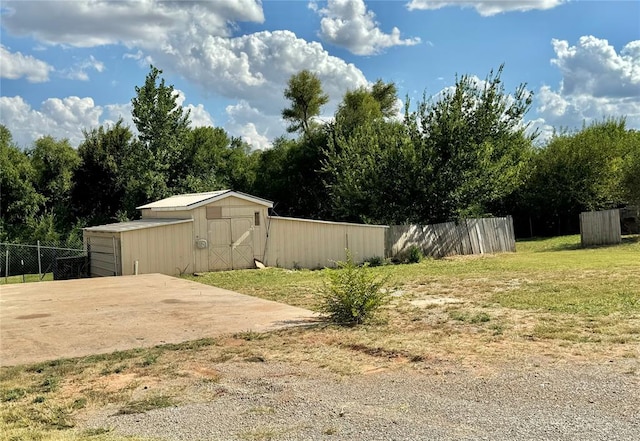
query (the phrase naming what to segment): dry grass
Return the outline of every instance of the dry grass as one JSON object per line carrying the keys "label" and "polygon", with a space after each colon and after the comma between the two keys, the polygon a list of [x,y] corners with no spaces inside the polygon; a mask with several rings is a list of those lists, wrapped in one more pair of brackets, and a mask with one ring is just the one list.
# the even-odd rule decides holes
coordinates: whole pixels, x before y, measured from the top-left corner
{"label": "dry grass", "polygon": [[[630,237],[620,246],[582,250],[577,246],[579,237],[572,237],[518,243],[518,252],[493,256],[427,260],[418,264],[371,268],[380,276],[388,277],[392,300],[377,323],[350,328],[326,324],[261,334],[251,330],[214,340],[208,339],[176,345],[0,369],[0,440],[121,440],[105,430],[88,433],[72,429],[75,423],[98,409],[108,409],[114,413],[140,412],[181,403],[213,400],[222,392],[215,387],[219,375],[214,366],[228,361],[254,363],[275,361],[301,363],[346,375],[361,374],[390,369],[409,368],[436,375],[459,369],[489,369],[499,363],[557,363],[640,356],[640,241]],[[317,308],[317,296],[328,271],[293,271],[270,269],[262,271],[237,271],[209,274],[193,279],[252,295],[313,309]],[[246,432],[245,439],[269,439],[277,434],[265,432]]]}

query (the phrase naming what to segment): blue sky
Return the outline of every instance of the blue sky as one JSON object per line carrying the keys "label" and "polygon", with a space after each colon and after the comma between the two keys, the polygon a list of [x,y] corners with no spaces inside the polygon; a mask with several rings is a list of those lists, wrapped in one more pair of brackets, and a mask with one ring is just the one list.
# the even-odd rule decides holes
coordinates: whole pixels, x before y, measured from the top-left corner
{"label": "blue sky", "polygon": [[282,94],[290,75],[306,68],[318,74],[331,99],[322,116],[330,118],[345,91],[369,84],[379,78],[397,83],[401,100],[435,94],[454,83],[456,74],[477,76],[479,82],[504,62],[503,80],[507,91],[512,93],[520,83],[526,83],[536,99],[526,119],[546,137],[556,128],[578,128],[584,123],[610,116],[626,116],[628,127],[640,129],[640,1],[495,0],[491,1],[439,0],[370,1],[356,0],[311,1],[227,0],[162,2],[154,0],[124,1],[79,0],[21,1],[3,0],[1,8],[0,71],[0,123],[9,127],[18,146],[28,147],[43,134],[69,139],[75,147],[82,139],[82,130],[115,122],[120,116],[131,126],[130,103],[135,86],[143,83],[151,62],[164,71],[163,77],[181,93],[180,104],[192,110],[192,125],[219,125],[235,136],[241,136],[255,148],[268,148],[274,138],[286,132],[279,113],[286,104]]}

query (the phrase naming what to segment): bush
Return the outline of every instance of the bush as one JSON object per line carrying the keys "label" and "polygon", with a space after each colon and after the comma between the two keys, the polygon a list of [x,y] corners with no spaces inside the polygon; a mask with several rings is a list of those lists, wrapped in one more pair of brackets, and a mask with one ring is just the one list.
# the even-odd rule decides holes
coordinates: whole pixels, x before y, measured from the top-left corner
{"label": "bush", "polygon": [[390,259],[387,259],[379,256],[375,256],[366,260],[365,263],[369,265],[368,266],[373,268],[374,267],[382,266],[391,264],[391,263]]}
{"label": "bush", "polygon": [[329,271],[329,282],[325,284],[322,296],[321,310],[329,315],[330,320],[340,324],[353,325],[363,323],[371,318],[379,308],[387,302],[388,294],[381,290],[387,279],[381,279],[372,274],[367,263],[361,266],[355,264],[350,252],[347,250],[346,261],[337,262],[338,269]]}
{"label": "bush", "polygon": [[407,255],[407,262],[410,263],[418,263],[422,261],[424,257],[424,255],[420,247],[416,246],[417,245],[412,245],[409,249]]}

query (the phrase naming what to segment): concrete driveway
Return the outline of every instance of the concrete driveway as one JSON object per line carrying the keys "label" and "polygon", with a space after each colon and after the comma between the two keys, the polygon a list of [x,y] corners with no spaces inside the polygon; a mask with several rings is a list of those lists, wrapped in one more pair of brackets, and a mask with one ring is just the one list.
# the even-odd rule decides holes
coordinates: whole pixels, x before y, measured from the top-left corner
{"label": "concrete driveway", "polygon": [[244,331],[262,331],[313,323],[317,318],[316,314],[308,310],[244,295],[230,291],[164,275],[153,274],[133,276],[113,277],[8,285],[0,286],[0,365],[6,366],[152,346],[167,343],[174,343]]}

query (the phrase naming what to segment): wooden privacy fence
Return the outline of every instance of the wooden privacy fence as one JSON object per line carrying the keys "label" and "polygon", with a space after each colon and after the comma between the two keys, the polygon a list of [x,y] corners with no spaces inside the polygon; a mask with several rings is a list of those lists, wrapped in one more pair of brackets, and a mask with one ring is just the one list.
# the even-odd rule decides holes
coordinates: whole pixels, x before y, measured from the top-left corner
{"label": "wooden privacy fence", "polygon": [[618,244],[621,243],[621,233],[620,210],[614,209],[612,210],[585,212],[580,214],[581,243],[583,247],[589,246],[600,245]]}
{"label": "wooden privacy fence", "polygon": [[457,222],[451,222],[428,225],[397,225],[389,227],[386,237],[386,257],[399,257],[406,253],[413,246],[419,247],[425,256],[440,258],[455,255],[480,254],[515,251],[515,240],[512,216],[497,218],[468,219]]}

